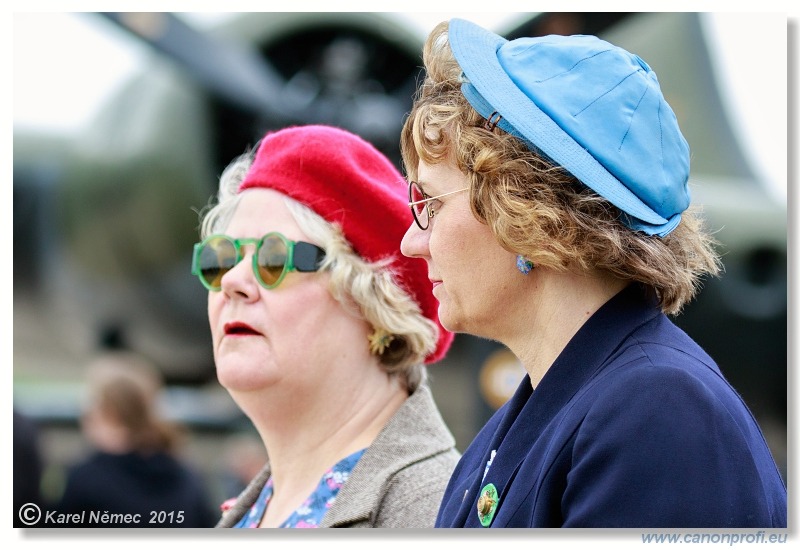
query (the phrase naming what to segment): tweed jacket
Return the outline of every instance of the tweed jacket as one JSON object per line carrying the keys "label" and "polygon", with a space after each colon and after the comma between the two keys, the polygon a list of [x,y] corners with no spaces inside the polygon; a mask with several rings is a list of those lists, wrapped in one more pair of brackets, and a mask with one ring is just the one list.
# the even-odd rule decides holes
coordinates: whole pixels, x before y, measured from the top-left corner
{"label": "tweed jacket", "polygon": [[[460,456],[455,447],[455,440],[438,411],[428,386],[424,383],[411,395],[390,420],[363,455],[340,490],[334,503],[324,516],[319,527],[332,527],[429,528],[433,526],[444,489]],[[224,513],[216,527],[232,527],[246,514],[256,500],[270,476],[270,467],[268,463],[238,497],[234,505]]]}
{"label": "tweed jacket", "polygon": [[637,285],[631,285],[605,304],[582,326],[533,391],[527,375],[512,398],[490,420],[466,450],[444,495],[436,527],[751,528],[787,527],[787,491],[757,423],[736,391],[730,386],[712,359],[658,309]]}

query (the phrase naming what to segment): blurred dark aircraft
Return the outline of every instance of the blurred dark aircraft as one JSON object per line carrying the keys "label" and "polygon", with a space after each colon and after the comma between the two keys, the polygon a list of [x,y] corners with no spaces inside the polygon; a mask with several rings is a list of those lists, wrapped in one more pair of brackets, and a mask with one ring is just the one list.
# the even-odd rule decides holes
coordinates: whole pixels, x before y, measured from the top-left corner
{"label": "blurred dark aircraft", "polygon": [[[196,31],[182,17],[167,13],[84,14],[102,20],[124,40],[134,37],[152,46],[150,59],[104,108],[83,133],[69,138],[15,130],[13,155],[14,307],[14,377],[23,378],[44,362],[51,369],[71,355],[111,348],[134,349],[155,361],[173,385],[200,385],[215,379],[206,312],[206,291],[189,273],[192,245],[197,239],[198,211],[209,202],[223,167],[249,147],[268,129],[313,122],[339,125],[367,138],[399,164],[398,136],[420,74],[423,36],[385,13],[251,13],[229,18],[209,30]],[[693,197],[702,205],[723,249],[726,272],[719,280],[708,280],[699,298],[676,320],[708,350],[756,413],[785,429],[787,408],[787,322],[786,205],[772,198],[749,165],[722,101],[700,13],[542,13],[522,17],[509,29],[493,29],[509,38],[547,34],[596,34],[640,54],[655,69],[692,148]],[[438,399],[463,448],[494,407],[482,387],[469,387],[465,393],[441,390]],[[492,344],[459,335],[450,358],[436,372],[439,380],[457,379],[470,384],[498,349]]]}

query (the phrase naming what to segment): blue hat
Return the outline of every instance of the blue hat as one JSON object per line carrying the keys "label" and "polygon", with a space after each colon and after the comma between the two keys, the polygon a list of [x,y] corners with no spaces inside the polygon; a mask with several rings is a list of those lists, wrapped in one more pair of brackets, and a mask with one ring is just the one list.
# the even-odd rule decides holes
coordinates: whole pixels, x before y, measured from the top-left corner
{"label": "blue hat", "polygon": [[463,72],[462,93],[479,114],[502,129],[522,140],[533,150],[543,154],[621,210],[627,227],[652,235],[665,236],[679,224],[682,212],[689,206],[689,147],[681,133],[675,115],[663,96],[656,75],[641,58],[596,37],[583,35],[527,37],[509,41],[466,20],[452,19],[449,25],[449,39],[452,51]]}

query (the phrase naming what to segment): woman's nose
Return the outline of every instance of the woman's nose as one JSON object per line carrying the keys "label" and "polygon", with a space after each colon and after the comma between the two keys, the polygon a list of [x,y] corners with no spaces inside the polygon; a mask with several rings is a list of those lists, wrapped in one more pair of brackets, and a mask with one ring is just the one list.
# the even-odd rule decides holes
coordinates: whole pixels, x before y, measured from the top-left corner
{"label": "woman's nose", "polygon": [[221,280],[221,291],[231,297],[236,296],[251,299],[258,295],[259,285],[252,268],[253,257],[251,253],[244,255],[242,259],[231,268],[228,272],[224,274]]}
{"label": "woman's nose", "polygon": [[416,223],[412,222],[403,237],[401,244],[401,252],[404,256],[411,257],[427,257],[429,254],[428,246],[430,230],[421,230]]}

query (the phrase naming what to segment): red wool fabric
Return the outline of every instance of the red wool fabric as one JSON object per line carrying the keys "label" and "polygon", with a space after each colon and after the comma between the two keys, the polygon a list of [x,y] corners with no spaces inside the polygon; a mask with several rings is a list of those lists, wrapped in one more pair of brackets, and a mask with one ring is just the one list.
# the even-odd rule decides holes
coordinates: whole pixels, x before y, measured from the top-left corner
{"label": "red wool fabric", "polygon": [[437,347],[426,359],[426,363],[436,362],[444,356],[453,340],[453,334],[442,327],[438,319],[438,302],[433,295],[424,260],[404,257],[400,252],[400,243],[405,232],[413,220],[408,204],[406,180],[387,158],[365,140],[343,129],[321,125],[308,125],[288,128],[266,134],[260,142],[254,162],[239,189],[266,188],[278,191],[306,205],[329,222],[337,224],[357,254],[370,262],[392,257],[392,264],[399,277],[398,283],[416,300],[425,316],[436,323],[440,331]]}

